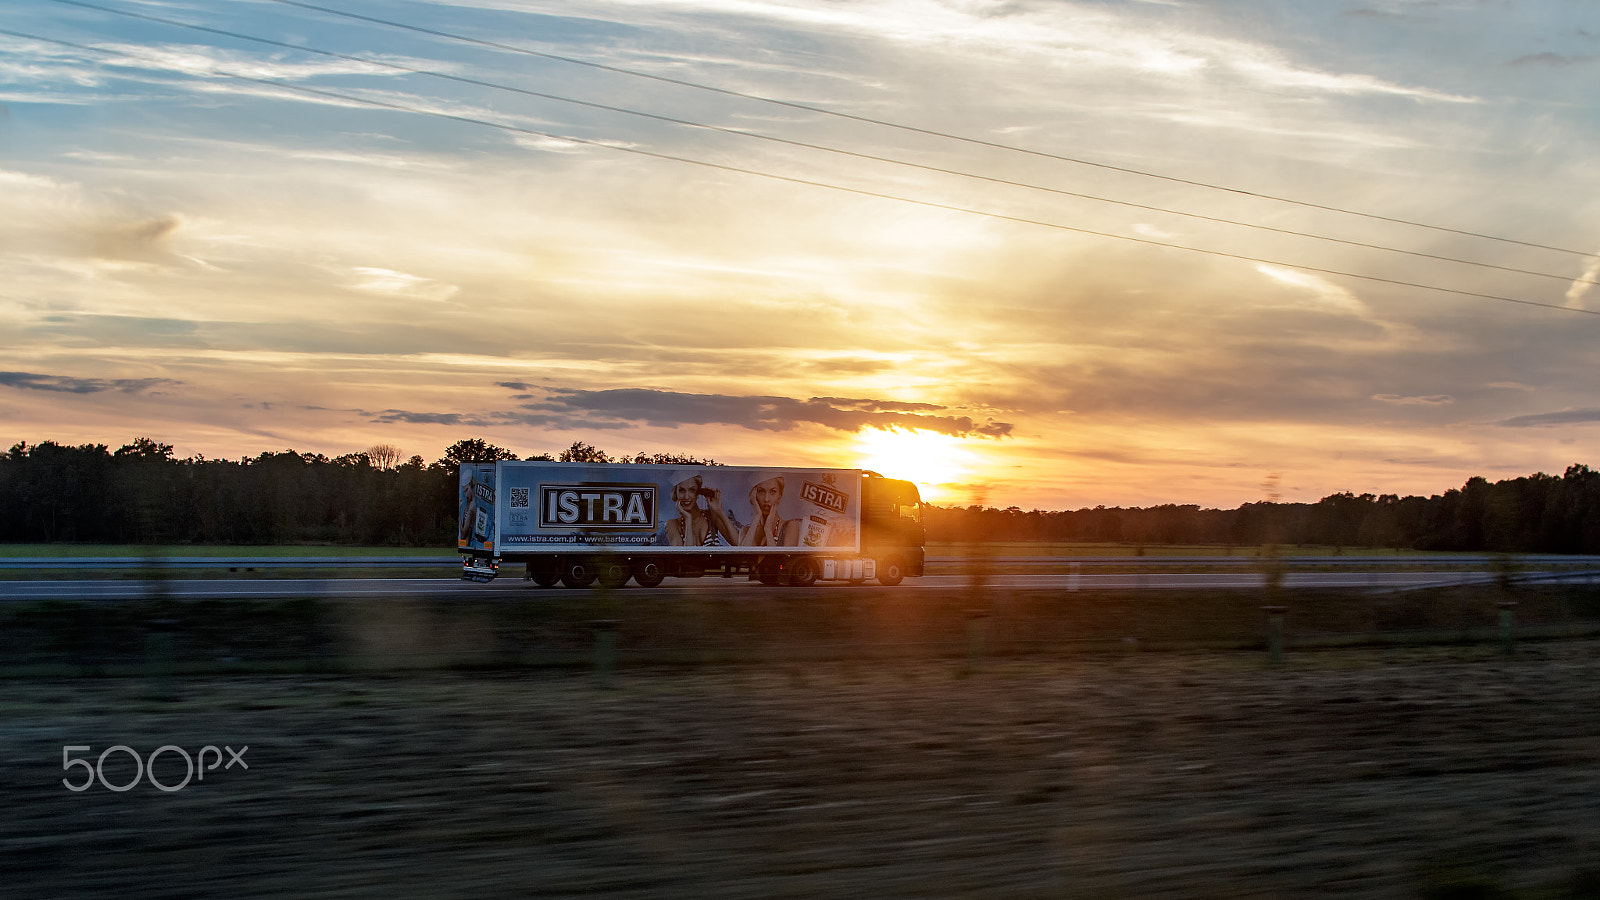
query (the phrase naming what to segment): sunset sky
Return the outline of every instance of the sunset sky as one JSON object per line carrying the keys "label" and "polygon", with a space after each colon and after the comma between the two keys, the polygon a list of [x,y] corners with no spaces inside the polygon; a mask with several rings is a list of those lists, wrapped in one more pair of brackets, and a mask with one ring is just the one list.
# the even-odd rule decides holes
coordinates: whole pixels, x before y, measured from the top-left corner
{"label": "sunset sky", "polygon": [[122,444],[141,434],[213,458],[289,449],[338,455],[385,442],[433,461],[456,439],[476,436],[529,456],[583,440],[614,452],[678,451],[738,464],[863,466],[923,481],[935,501],[1059,508],[1317,498],[1338,491],[1435,494],[1465,481],[1600,464],[1600,287],[1600,164],[1600,5],[1559,0],[1127,0],[861,0],[313,1],[390,25],[275,0],[0,0],[0,171],[0,440]]}

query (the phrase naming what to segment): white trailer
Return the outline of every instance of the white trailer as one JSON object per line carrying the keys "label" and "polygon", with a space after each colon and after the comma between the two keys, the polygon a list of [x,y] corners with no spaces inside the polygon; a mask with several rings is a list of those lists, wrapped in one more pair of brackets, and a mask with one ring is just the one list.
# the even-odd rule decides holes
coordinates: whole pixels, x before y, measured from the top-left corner
{"label": "white trailer", "polygon": [[915,485],[857,469],[563,463],[536,461],[502,461],[490,464],[462,464],[460,478],[459,541],[465,580],[490,581],[504,563],[524,563],[527,578],[541,585],[586,586],[596,581],[617,588],[631,580],[651,588],[667,577],[744,574],[768,584],[810,585],[818,581],[860,583],[873,578],[888,586],[924,572],[922,504]]}

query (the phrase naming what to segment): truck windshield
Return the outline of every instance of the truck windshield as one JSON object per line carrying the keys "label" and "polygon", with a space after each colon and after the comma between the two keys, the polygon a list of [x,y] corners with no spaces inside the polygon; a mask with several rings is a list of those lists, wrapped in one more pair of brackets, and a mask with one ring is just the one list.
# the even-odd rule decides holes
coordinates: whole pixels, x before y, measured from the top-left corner
{"label": "truck windshield", "polygon": [[922,511],[922,505],[919,492],[915,484],[907,481],[894,480],[887,483],[886,487],[890,488],[889,494],[892,503],[898,516],[912,520],[920,526],[923,520]]}
{"label": "truck windshield", "polygon": [[916,522],[919,526],[923,524],[923,506],[916,485],[907,482],[899,499],[901,516],[911,519]]}

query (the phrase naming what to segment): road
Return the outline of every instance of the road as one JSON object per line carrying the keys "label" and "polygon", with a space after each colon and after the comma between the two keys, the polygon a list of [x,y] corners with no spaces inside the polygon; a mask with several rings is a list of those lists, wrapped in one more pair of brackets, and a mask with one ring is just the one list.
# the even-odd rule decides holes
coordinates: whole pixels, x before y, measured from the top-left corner
{"label": "road", "polygon": [[[488,584],[475,584],[451,578],[249,579],[92,580],[0,581],[0,600],[108,600],[140,599],[163,595],[186,600],[233,598],[338,597],[443,597],[495,595],[568,595],[579,592],[563,588],[539,588],[513,575]],[[1125,591],[1189,589],[1261,589],[1264,576],[1249,572],[1193,573],[1151,572],[1106,574],[1002,574],[989,576],[988,585],[998,588],[1099,591]],[[1283,584],[1286,589],[1336,588],[1396,589],[1481,582],[1494,577],[1481,571],[1414,571],[1287,572]],[[766,589],[741,578],[708,577],[697,579],[670,579],[660,587],[645,590],[631,585],[622,590],[639,596],[670,597],[692,591],[754,592]],[[959,588],[972,583],[967,575],[933,575],[904,581],[897,590],[917,591]],[[812,591],[849,590],[849,586],[820,584]]]}

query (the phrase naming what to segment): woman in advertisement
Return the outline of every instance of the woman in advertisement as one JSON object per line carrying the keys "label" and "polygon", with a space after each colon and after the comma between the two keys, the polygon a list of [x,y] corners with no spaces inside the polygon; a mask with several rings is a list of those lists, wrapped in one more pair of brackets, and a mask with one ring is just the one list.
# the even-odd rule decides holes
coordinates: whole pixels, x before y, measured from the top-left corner
{"label": "woman in advertisement", "polygon": [[679,514],[677,518],[668,521],[663,528],[662,542],[670,546],[733,546],[739,530],[723,507],[720,489],[704,486],[702,475],[695,474],[677,481],[672,485],[672,497]]}
{"label": "woman in advertisement", "polygon": [[492,473],[482,473],[474,468],[462,484],[462,494],[458,518],[459,531],[458,546],[464,548],[483,549],[491,545],[493,533],[493,500]]}
{"label": "woman in advertisement", "polygon": [[780,511],[785,489],[785,476],[778,475],[758,482],[750,488],[749,499],[756,520],[741,529],[738,542],[739,546],[800,546],[804,523],[799,519],[784,519]]}

